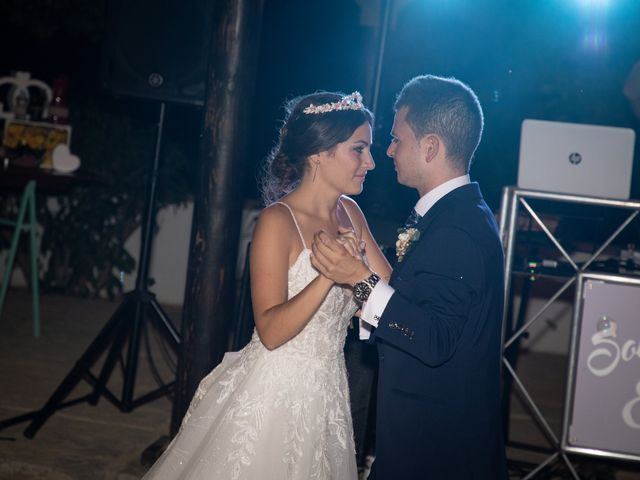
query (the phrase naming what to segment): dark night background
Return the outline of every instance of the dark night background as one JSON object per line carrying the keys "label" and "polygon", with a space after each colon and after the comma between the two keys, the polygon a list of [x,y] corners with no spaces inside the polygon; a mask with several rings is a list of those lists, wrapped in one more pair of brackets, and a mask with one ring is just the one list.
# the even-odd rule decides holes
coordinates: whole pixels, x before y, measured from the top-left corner
{"label": "dark night background", "polygon": [[[637,128],[638,122],[621,91],[628,73],[640,56],[640,3],[634,0],[560,0],[536,1],[478,0],[395,0],[384,51],[378,104],[371,105],[375,62],[380,53],[378,46],[380,1],[356,0],[319,0],[299,1],[269,0],[265,1],[256,90],[253,97],[247,158],[237,160],[245,163],[244,190],[246,199],[258,198],[256,183],[260,163],[275,141],[284,99],[319,89],[362,92],[377,116],[374,134],[376,170],[369,175],[360,202],[367,215],[399,222],[415,200],[415,193],[395,184],[395,173],[385,154],[393,115],[391,108],[395,94],[410,77],[423,73],[457,76],[477,92],[485,112],[486,130],[472,169],[472,178],[480,182],[491,208],[498,211],[501,189],[516,182],[520,125],[524,117]],[[100,73],[107,1],[86,2],[79,0],[3,0],[0,6],[0,76],[16,70],[29,70],[33,77],[49,82],[63,72],[71,78],[70,101],[73,135],[72,150],[80,156],[85,167],[108,173],[112,178],[125,179],[142,170],[151,154],[159,102],[132,97],[114,98],[101,88]],[[160,191],[165,203],[184,202],[192,191],[202,112],[198,108],[168,104]],[[639,169],[636,165],[631,196],[638,197]]]}
{"label": "dark night background", "polygon": [[[485,132],[471,169],[471,179],[479,182],[489,206],[498,213],[503,187],[516,184],[521,122],[527,118],[635,128],[636,145],[631,197],[640,200],[640,122],[622,91],[633,66],[640,61],[640,0],[265,0],[254,91],[245,91],[251,113],[246,126],[246,157],[235,159],[245,167],[241,182],[246,208],[260,204],[257,180],[263,160],[276,141],[286,99],[317,90],[360,91],[376,116],[372,151],[377,168],[367,176],[364,192],[357,198],[380,244],[393,245],[396,229],[417,199],[416,192],[398,185],[392,163],[386,156],[395,95],[412,76],[426,73],[457,77],[475,89],[485,112]],[[103,72],[109,7],[118,4],[133,5],[150,18],[165,9],[188,9],[207,0],[0,0],[0,78],[22,70],[50,84],[62,74],[70,78],[68,97],[72,129],[71,151],[82,159],[82,171],[99,175],[100,181],[77,186],[59,197],[52,210],[45,195],[37,195],[37,218],[42,231],[40,249],[41,293],[116,299],[124,290],[124,278],[133,273],[137,262],[123,245],[141,225],[145,201],[146,172],[154,153],[160,101],[133,96],[115,96],[104,89]],[[158,208],[191,202],[196,188],[203,109],[168,101],[158,180]],[[570,252],[594,251],[623,220],[600,210],[585,212],[579,203],[552,210],[556,218],[571,210],[577,221],[564,223],[554,232]],[[526,239],[533,247],[515,252],[515,261],[547,258],[548,239],[534,231]],[[18,210],[16,192],[0,191],[0,218]],[[531,271],[515,285],[536,285],[531,296],[545,296],[550,290]],[[623,246],[639,245],[640,226],[637,219],[618,239]],[[380,43],[382,6],[392,5],[386,42]],[[40,364],[32,370],[49,375],[47,368],[62,363],[35,356]],[[22,244],[15,263],[26,273],[28,265],[27,249]],[[377,59],[382,59],[378,101],[373,103]],[[563,369],[540,367],[547,377],[563,377]],[[0,231],[0,252],[9,248],[9,233]],[[221,315],[213,320],[217,328],[231,316]],[[0,88],[0,103],[6,104],[7,86]],[[557,325],[545,318],[547,331],[553,333]],[[560,398],[551,397],[555,417]],[[578,239],[581,244],[565,245],[565,239]],[[150,32],[152,21],[140,30]],[[122,437],[111,444],[122,447]],[[30,385],[29,397],[36,398]]]}

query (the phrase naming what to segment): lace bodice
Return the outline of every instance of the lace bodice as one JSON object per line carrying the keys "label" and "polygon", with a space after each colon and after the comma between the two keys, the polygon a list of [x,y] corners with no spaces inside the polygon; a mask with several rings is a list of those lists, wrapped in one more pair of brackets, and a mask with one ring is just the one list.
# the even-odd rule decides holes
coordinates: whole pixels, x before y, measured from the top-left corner
{"label": "lace bodice", "polygon": [[[351,290],[342,287],[334,284],[321,306],[301,332],[295,337],[272,352],[282,354],[293,354],[318,359],[334,359],[342,355],[344,343],[351,318],[357,309]],[[318,274],[310,262],[310,249],[304,248],[288,271],[288,299],[292,298],[305,288]],[[255,330],[251,342],[260,342]]]}

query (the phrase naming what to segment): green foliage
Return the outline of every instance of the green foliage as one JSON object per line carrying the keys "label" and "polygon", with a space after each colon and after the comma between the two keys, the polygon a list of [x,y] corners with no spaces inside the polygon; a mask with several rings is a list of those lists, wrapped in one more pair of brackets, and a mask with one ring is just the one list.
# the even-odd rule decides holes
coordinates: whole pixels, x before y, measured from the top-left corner
{"label": "green foliage", "polygon": [[[104,295],[112,298],[122,290],[120,275],[132,273],[136,266],[131,254],[124,248],[125,242],[140,225],[145,209],[147,178],[153,159],[157,134],[157,124],[152,121],[143,121],[124,112],[113,111],[106,97],[100,100],[80,101],[72,105],[73,119],[72,151],[81,158],[82,166],[78,181],[66,191],[54,196],[37,195],[38,221],[42,228],[40,268],[42,273],[41,284],[42,291],[93,297]],[[165,135],[162,145],[157,182],[157,208],[186,202],[192,194],[192,162],[188,162],[185,146]],[[17,216],[18,196],[7,191],[0,199],[0,217],[11,218]],[[28,254],[26,241],[20,244],[15,264],[28,276]],[[8,249],[11,230],[0,229],[0,250]]]}
{"label": "green foliage", "polygon": [[[125,241],[141,223],[145,207],[147,175],[153,157],[158,125],[136,122],[123,113],[111,113],[106,106],[93,101],[75,107],[72,149],[79,156],[88,172],[98,172],[97,181],[71,190],[65,195],[58,196],[56,205],[42,201],[39,210],[39,220],[44,226],[41,253],[47,264],[46,272],[42,280],[44,290],[84,296],[96,296],[102,293],[112,297],[121,291],[120,272],[131,273],[135,267],[134,260],[124,247]],[[157,182],[158,199],[157,207],[186,202],[191,192],[189,164],[179,145],[167,139],[163,145]]]}

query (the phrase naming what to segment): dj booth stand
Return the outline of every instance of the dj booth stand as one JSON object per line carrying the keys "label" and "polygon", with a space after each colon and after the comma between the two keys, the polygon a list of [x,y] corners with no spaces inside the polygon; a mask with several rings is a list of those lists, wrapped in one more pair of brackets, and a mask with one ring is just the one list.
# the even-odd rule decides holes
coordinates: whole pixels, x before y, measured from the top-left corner
{"label": "dj booth stand", "polygon": [[[500,213],[500,233],[505,253],[505,285],[504,310],[502,323],[503,353],[502,362],[512,381],[516,384],[532,417],[536,421],[551,444],[552,453],[524,477],[525,480],[531,478],[555,461],[563,461],[575,479],[579,480],[578,473],[568,457],[561,443],[515,370],[513,357],[506,352],[513,344],[520,341],[528,330],[559,297],[570,287],[577,283],[578,276],[589,271],[590,266],[602,253],[640,213],[640,201],[611,199],[520,189],[512,185],[503,189]],[[572,273],[554,294],[550,296],[544,305],[525,321],[523,314],[517,316],[518,321],[514,324],[510,310],[513,294],[514,254],[517,243],[517,219],[522,207],[526,211],[548,238],[572,269]],[[585,205],[598,206],[630,211],[629,215],[618,227],[582,265],[577,264],[542,220],[530,203],[530,199],[536,199]],[[505,398],[509,395],[511,382],[506,382],[509,377],[505,376]],[[521,310],[525,299],[523,298],[520,306]]]}

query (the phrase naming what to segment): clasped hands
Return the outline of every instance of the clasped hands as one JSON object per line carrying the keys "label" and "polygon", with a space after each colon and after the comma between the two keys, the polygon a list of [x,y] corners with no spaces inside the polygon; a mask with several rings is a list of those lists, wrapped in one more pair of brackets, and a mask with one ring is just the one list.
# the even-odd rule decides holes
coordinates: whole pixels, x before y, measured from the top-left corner
{"label": "clasped hands", "polygon": [[313,240],[311,263],[321,274],[339,284],[353,285],[367,278],[371,273],[366,261],[364,242],[358,241],[353,230],[340,228],[338,236],[333,236],[323,230],[316,233]]}

